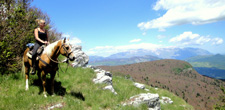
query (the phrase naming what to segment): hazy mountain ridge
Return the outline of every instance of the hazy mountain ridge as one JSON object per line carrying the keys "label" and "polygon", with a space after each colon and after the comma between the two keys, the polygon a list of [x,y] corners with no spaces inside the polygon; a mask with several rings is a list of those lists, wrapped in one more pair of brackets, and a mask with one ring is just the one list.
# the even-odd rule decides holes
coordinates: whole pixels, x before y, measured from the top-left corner
{"label": "hazy mountain ridge", "polygon": [[138,57],[124,58],[110,59],[106,59],[102,58],[101,60],[91,61],[88,63],[92,65],[98,65],[96,66],[101,65],[106,65],[110,66],[121,65],[130,64],[143,62],[150,61],[159,60],[160,58],[154,56],[149,55]]}
{"label": "hazy mountain ridge", "polygon": [[118,73],[118,72],[132,77],[136,81],[150,85],[154,87],[157,87],[166,89],[172,92],[178,96],[182,98],[197,109],[203,110],[208,109],[206,110],[211,110],[213,106],[217,103],[219,96],[223,92],[220,90],[220,86],[225,86],[225,83],[221,81],[209,78],[201,75],[194,70],[190,64],[184,61],[174,60],[156,60],[158,61],[145,62],[133,64],[117,66],[101,66],[101,68],[111,71],[114,74]]}
{"label": "hazy mountain ridge", "polygon": [[215,55],[207,55],[201,56],[191,57],[185,60],[186,61],[193,65],[195,67],[207,67],[212,68],[212,67],[220,69],[224,69],[225,71],[225,55],[217,54]]}
{"label": "hazy mountain ridge", "polygon": [[[197,48],[158,48],[160,49],[151,50],[139,49],[135,50],[131,50],[124,52],[117,53],[109,56],[107,57],[93,56],[89,56],[90,60],[89,64],[94,65],[115,65],[118,61],[119,60],[124,60],[125,62],[117,64],[117,65],[124,64],[131,64],[130,62],[126,62],[128,59],[128,58],[132,58],[130,60],[134,59],[135,58],[139,58],[143,59],[143,62],[147,61],[151,61],[161,59],[177,59],[182,60],[186,59],[190,57],[201,55],[212,55],[211,53],[205,50]],[[142,58],[145,56],[149,56],[156,57],[156,59],[152,58],[154,59],[149,60],[149,58]],[[134,62],[132,63],[140,63],[138,62],[132,61]]]}

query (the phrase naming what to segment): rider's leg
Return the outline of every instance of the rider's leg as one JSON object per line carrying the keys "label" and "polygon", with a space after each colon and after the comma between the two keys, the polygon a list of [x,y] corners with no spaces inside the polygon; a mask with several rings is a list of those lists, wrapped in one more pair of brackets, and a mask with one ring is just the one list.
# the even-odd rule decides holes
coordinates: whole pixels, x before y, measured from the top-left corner
{"label": "rider's leg", "polygon": [[37,51],[40,46],[38,43],[35,43],[32,56],[32,65],[33,69],[31,73],[33,76],[36,72],[36,63]]}

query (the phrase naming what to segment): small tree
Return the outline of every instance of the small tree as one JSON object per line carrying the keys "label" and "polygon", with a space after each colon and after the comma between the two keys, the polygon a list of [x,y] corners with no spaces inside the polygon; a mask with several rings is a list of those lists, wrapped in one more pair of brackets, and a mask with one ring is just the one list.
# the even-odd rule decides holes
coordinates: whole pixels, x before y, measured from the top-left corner
{"label": "small tree", "polygon": [[[3,1],[0,1],[0,31],[0,73],[3,74],[7,73],[5,74],[16,72],[20,69],[22,65],[21,64],[23,53],[27,47],[26,48],[26,44],[31,42],[35,42],[34,33],[34,29],[39,25],[34,21],[38,18],[46,19],[45,20],[47,25],[46,28],[48,30],[52,28],[50,24],[50,18],[40,10],[34,7],[29,7],[30,0],[7,0]],[[61,33],[59,33],[55,30],[51,30],[49,35],[50,40],[55,40],[61,37]]]}

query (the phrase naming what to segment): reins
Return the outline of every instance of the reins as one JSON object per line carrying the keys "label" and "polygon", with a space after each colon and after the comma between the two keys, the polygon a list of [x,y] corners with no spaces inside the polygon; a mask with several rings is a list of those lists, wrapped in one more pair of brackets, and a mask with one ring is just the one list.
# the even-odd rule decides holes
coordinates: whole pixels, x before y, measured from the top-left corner
{"label": "reins", "polygon": [[[60,63],[65,63],[62,61],[59,62],[57,59],[57,61],[52,59],[48,54],[47,57],[53,62],[58,64],[61,71],[64,73],[67,71],[69,64],[69,58],[68,58],[71,53],[74,53],[72,52],[74,51],[68,52],[64,45],[63,43],[62,46],[61,45],[57,52],[58,53],[62,47],[63,47],[63,48],[66,52],[67,59],[66,64],[67,62],[67,67],[65,71],[63,72],[60,66]],[[58,78],[59,76],[59,70],[58,72]],[[48,63],[48,65],[49,65],[49,64]]]}

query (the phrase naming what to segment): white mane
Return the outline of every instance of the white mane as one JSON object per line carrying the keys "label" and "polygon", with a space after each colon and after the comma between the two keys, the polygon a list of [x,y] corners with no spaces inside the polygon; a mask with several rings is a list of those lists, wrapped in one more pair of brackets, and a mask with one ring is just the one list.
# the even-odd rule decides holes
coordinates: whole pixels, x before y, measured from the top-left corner
{"label": "white mane", "polygon": [[59,41],[62,41],[60,40],[56,41],[55,42],[50,44],[46,47],[45,48],[43,52],[43,54],[51,55],[52,52],[54,48],[57,44]]}
{"label": "white mane", "polygon": [[[57,44],[58,42],[61,41],[63,42],[63,40],[58,40],[58,41],[54,41],[56,42],[50,44],[44,49],[43,54],[51,55],[54,48]],[[67,40],[66,39],[66,44],[70,45],[69,44],[69,41]]]}

